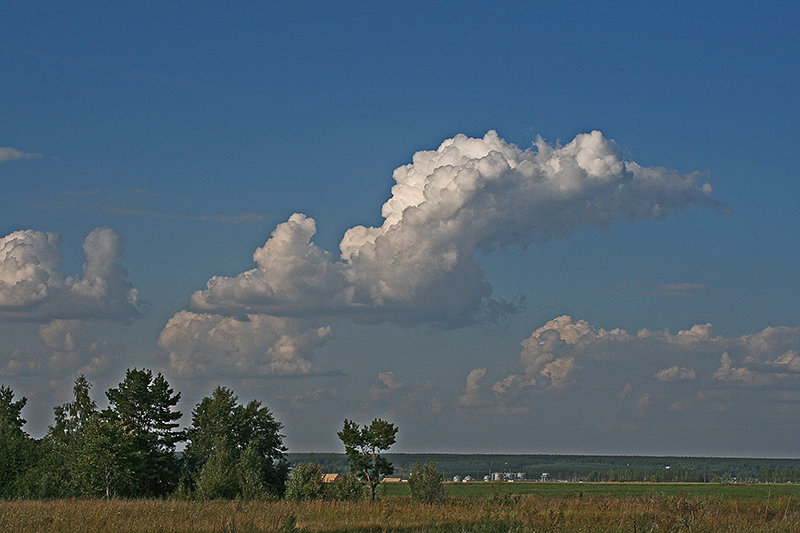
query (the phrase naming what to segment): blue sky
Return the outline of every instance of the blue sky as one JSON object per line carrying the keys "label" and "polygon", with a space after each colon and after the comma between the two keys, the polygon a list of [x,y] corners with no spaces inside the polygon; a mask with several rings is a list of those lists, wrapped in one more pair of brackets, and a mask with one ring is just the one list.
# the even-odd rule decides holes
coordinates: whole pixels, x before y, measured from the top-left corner
{"label": "blue sky", "polygon": [[397,451],[452,451],[797,456],[800,406],[800,314],[797,123],[800,118],[797,29],[800,10],[794,3],[555,3],[272,3],[136,3],[4,3],[0,11],[0,380],[28,398],[28,432],[41,435],[78,373],[87,373],[98,399],[132,366],[161,370],[182,394],[185,420],[198,399],[220,383],[269,405],[285,425],[286,442],[295,451],[338,451],[335,434],[345,417],[365,422],[383,416],[401,426]]}

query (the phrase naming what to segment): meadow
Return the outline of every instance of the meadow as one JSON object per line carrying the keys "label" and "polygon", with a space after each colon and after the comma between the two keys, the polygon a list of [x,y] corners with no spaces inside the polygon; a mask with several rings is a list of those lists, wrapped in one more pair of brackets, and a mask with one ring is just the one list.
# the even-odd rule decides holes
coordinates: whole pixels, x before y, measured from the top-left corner
{"label": "meadow", "polygon": [[0,502],[0,530],[12,532],[231,532],[508,532],[577,531],[586,532],[641,531],[756,532],[800,531],[800,485],[778,485],[647,484],[643,483],[482,483],[460,484],[448,483],[446,503],[436,505],[418,504],[403,494],[405,484],[384,484],[379,502],[339,502],[135,500],[9,500]]}

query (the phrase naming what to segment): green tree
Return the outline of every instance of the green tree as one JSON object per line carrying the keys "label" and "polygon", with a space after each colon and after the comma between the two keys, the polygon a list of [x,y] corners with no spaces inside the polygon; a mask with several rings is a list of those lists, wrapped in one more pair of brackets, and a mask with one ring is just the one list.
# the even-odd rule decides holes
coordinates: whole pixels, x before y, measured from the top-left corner
{"label": "green tree", "polygon": [[82,374],[76,379],[73,389],[73,401],[54,407],[54,422],[43,439],[37,442],[37,456],[36,465],[28,471],[22,490],[25,496],[37,498],[80,497],[92,492],[83,483],[90,473],[81,471],[82,459],[85,454],[85,428],[98,414],[96,404],[90,397],[91,385]]}
{"label": "green tree", "polygon": [[239,496],[247,500],[278,497],[284,494],[286,480],[288,473],[288,463],[283,459],[277,461],[263,454],[258,444],[254,442],[249,444],[241,453],[236,467],[237,479],[239,486]]}
{"label": "green tree", "polygon": [[[198,495],[204,497],[231,497],[256,498],[266,496],[280,496],[284,493],[288,467],[281,433],[282,425],[275,420],[270,410],[254,400],[242,406],[231,389],[217,386],[210,397],[202,398],[193,411],[192,425],[187,431],[187,444],[185,453],[190,480],[199,491]],[[224,471],[219,467],[224,461],[235,466]],[[219,487],[217,491],[211,491],[210,487]]]}
{"label": "green tree", "polygon": [[324,495],[324,488],[322,467],[315,462],[299,463],[292,471],[287,484],[286,494],[286,498],[293,501],[314,500],[322,499]]}
{"label": "green tree", "polygon": [[439,503],[444,500],[444,495],[443,474],[439,471],[437,462],[428,462],[423,466],[417,461],[413,467],[410,475],[408,481],[412,499],[428,504]]}
{"label": "green tree", "polygon": [[[180,474],[180,463],[175,452],[176,444],[184,439],[182,432],[176,429],[182,414],[174,409],[180,398],[180,392],[175,394],[162,374],[153,375],[150,370],[128,369],[124,380],[116,387],[106,391],[110,406],[100,414],[105,423],[98,430],[108,430],[114,435],[123,434],[127,436],[124,448],[118,451],[130,459],[130,496],[165,496],[176,488]],[[98,439],[103,440],[98,433]]]}
{"label": "green tree", "polygon": [[75,458],[74,468],[77,473],[77,480],[82,496],[101,496],[109,499],[119,495],[137,495],[142,493],[136,486],[142,478],[142,465],[147,463],[141,449],[137,449],[139,438],[119,419],[98,416],[88,421],[83,430],[80,441],[80,451]]}
{"label": "green tree", "polygon": [[33,442],[22,428],[26,421],[21,417],[21,412],[28,399],[23,397],[15,401],[13,389],[0,384],[0,497],[5,498],[16,497],[19,493],[19,484],[32,461],[33,455]]}
{"label": "green tree", "polygon": [[216,442],[208,458],[203,464],[197,476],[196,489],[196,496],[205,499],[216,499],[220,498],[231,499],[235,498],[240,492],[237,473],[237,464],[234,451],[225,440]]}
{"label": "green tree", "polygon": [[79,434],[85,427],[98,413],[96,402],[90,396],[91,384],[82,373],[76,380],[73,387],[73,401],[54,407],[54,425],[50,427],[48,434],[54,438],[67,440]]}
{"label": "green tree", "polygon": [[393,465],[384,457],[380,453],[392,446],[396,440],[397,427],[383,419],[374,419],[371,424],[360,427],[355,422],[345,419],[342,431],[336,433],[344,445],[351,472],[368,485],[370,490],[370,499],[374,502],[376,489],[384,477],[394,472]]}
{"label": "green tree", "polygon": [[21,412],[27,402],[27,398],[23,397],[16,401],[13,400],[15,394],[11,388],[4,385],[0,385],[0,423],[4,424],[11,428],[21,431],[23,426],[27,421],[21,417]]}

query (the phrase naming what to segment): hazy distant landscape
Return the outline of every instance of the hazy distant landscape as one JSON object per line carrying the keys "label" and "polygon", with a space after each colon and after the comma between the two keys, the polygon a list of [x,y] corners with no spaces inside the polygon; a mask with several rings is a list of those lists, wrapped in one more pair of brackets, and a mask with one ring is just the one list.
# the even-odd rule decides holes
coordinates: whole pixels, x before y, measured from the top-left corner
{"label": "hazy distant landscape", "polygon": [[[397,475],[407,476],[415,462],[436,462],[448,481],[455,476],[470,476],[476,481],[483,481],[485,476],[491,473],[525,473],[527,481],[540,481],[542,473],[549,473],[548,481],[602,481],[610,476],[617,476],[611,481],[654,481],[731,482],[736,481],[744,483],[785,481],[800,482],[800,459],[727,458],[620,456],[561,455],[444,454],[418,454],[386,453],[386,457],[393,463]],[[288,453],[289,461],[294,464],[312,459],[321,465],[326,472],[343,473],[349,470],[346,455],[338,453]]]}

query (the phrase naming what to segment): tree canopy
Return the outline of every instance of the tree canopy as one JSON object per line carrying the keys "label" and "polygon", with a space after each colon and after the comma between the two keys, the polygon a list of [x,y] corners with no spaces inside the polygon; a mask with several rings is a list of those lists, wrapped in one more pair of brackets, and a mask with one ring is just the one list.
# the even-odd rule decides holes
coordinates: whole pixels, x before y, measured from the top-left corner
{"label": "tree canopy", "polygon": [[283,425],[276,421],[269,409],[254,399],[245,405],[238,403],[238,397],[229,388],[217,387],[210,396],[202,398],[193,411],[192,425],[186,432],[188,440],[185,455],[190,478],[189,483],[202,494],[208,497],[234,497],[255,498],[268,495],[279,496],[283,494],[288,471],[288,467],[281,432]]}
{"label": "tree canopy", "polygon": [[385,476],[390,475],[394,472],[393,466],[385,457],[381,456],[381,452],[386,450],[394,444],[396,440],[397,427],[383,419],[375,419],[368,425],[360,426],[352,421],[345,418],[343,428],[337,435],[344,445],[351,472],[356,475],[369,486],[371,500],[375,500],[375,490]]}
{"label": "tree canopy", "polygon": [[98,431],[110,431],[130,435],[130,441],[125,448],[131,456],[122,458],[124,463],[129,463],[131,481],[130,494],[136,496],[162,496],[170,493],[176,488],[180,474],[180,462],[176,454],[176,444],[184,439],[183,432],[178,430],[178,421],[182,415],[175,407],[180,399],[180,394],[174,392],[162,374],[153,375],[151,370],[128,369],[124,379],[117,387],[106,391],[110,406],[101,413],[103,423],[96,426]]}
{"label": "tree canopy", "polygon": [[10,387],[0,386],[0,497],[13,497],[18,490],[17,486],[30,455],[31,449],[30,437],[21,429],[25,422],[21,415],[21,411],[28,400],[23,397],[15,401],[14,397],[15,393]]}

